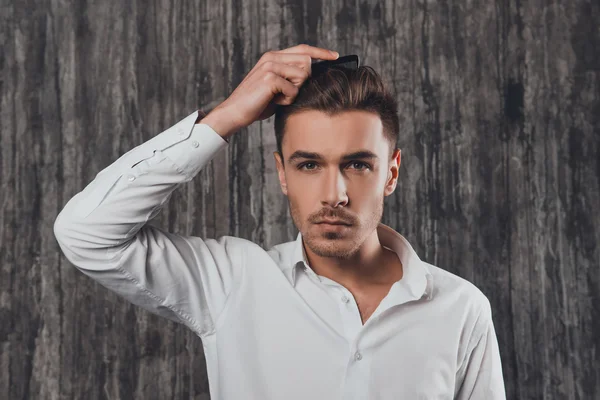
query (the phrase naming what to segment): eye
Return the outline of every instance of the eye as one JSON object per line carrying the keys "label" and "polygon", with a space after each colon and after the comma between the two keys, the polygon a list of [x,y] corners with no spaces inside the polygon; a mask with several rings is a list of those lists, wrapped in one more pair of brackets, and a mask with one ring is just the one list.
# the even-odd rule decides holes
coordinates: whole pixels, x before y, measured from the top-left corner
{"label": "eye", "polygon": [[[316,163],[312,162],[305,162],[307,163],[300,164],[298,167],[299,170],[302,170],[305,166],[310,165],[316,165]],[[314,170],[314,168],[308,168],[305,170]]]}
{"label": "eye", "polygon": [[[361,171],[372,168],[367,164],[363,162],[358,161],[354,161],[347,164],[353,166],[354,166],[356,170]],[[314,162],[306,162],[301,164],[296,167],[300,170],[305,169],[303,170],[311,171],[316,169],[317,164]],[[307,167],[308,166],[315,166],[315,168]],[[360,167],[355,167],[358,165]],[[308,168],[303,168],[306,167]]]}
{"label": "eye", "polygon": [[351,165],[361,165],[366,168],[356,168],[354,169],[362,170],[366,169],[370,169],[370,166],[368,164],[358,161],[354,161],[349,164]]}

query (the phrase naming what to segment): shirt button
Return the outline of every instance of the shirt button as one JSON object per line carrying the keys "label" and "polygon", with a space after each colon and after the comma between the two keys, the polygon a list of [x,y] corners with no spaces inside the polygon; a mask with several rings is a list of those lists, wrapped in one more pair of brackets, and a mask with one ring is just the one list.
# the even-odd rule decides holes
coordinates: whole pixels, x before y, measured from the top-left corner
{"label": "shirt button", "polygon": [[192,144],[193,147],[197,148],[199,145],[200,144],[196,141],[193,141]]}
{"label": "shirt button", "polygon": [[355,354],[355,358],[358,362],[359,361],[362,359],[362,356],[360,352],[356,352]]}
{"label": "shirt button", "polygon": [[135,177],[131,175],[128,177],[129,182],[130,181],[134,181],[135,179]]}
{"label": "shirt button", "polygon": [[341,298],[344,303],[348,303],[349,302],[349,298],[345,295]]}

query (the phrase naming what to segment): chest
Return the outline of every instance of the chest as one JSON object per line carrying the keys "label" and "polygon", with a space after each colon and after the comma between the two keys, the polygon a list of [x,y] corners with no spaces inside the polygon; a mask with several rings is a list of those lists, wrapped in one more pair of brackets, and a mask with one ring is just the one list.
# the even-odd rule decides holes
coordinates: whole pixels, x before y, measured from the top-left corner
{"label": "chest", "polygon": [[391,285],[384,285],[384,286],[366,291],[361,291],[349,289],[355,299],[361,318],[363,326],[390,291]]}
{"label": "chest", "polygon": [[[214,337],[214,351],[207,342],[207,365],[214,357],[215,375],[220,377],[218,386],[227,392],[218,398],[275,398],[296,399],[317,398],[347,398],[384,399],[404,398],[409,399],[429,398],[452,400],[457,356],[455,347],[460,330],[456,330],[438,314],[432,315],[427,311],[429,303],[400,308],[395,312],[386,314],[367,329],[362,329],[352,309],[353,303],[344,301],[342,296],[350,294],[339,292],[333,296],[306,277],[299,280],[294,292],[288,292],[284,285],[273,284],[268,287],[241,285],[239,291],[235,293]],[[359,307],[363,326],[385,297],[390,288],[382,288],[377,291],[349,291]],[[445,333],[442,341],[437,334],[442,329]]]}

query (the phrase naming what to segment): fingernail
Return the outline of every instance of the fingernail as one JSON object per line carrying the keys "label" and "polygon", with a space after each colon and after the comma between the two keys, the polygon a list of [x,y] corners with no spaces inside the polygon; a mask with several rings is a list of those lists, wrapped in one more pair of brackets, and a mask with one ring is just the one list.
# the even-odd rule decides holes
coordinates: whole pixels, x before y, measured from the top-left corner
{"label": "fingernail", "polygon": [[335,51],[330,51],[332,55],[334,55],[336,58],[339,57],[339,53]]}

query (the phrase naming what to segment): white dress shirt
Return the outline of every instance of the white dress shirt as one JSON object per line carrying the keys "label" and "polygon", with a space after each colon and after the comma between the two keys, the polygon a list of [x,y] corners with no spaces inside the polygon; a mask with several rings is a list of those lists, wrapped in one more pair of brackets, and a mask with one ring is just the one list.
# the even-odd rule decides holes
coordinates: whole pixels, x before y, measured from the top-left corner
{"label": "white dress shirt", "polygon": [[129,301],[153,313],[185,325],[201,338],[205,351],[211,398],[215,400],[400,399],[505,399],[501,361],[489,302],[486,296],[470,282],[420,259],[406,239],[387,225],[379,224],[377,230],[381,244],[396,253],[404,266],[404,276],[393,285],[374,313],[363,326],[356,302],[349,290],[334,281],[316,274],[307,262],[300,233],[294,241],[276,245],[267,250],[243,238],[224,236],[214,239],[177,235],[146,223],[158,213],[177,186],[191,180],[228,143],[207,124],[195,124],[198,111],[125,154],[98,174],[91,183],[67,202],[54,223],[55,236],[66,258],[83,273]]}

